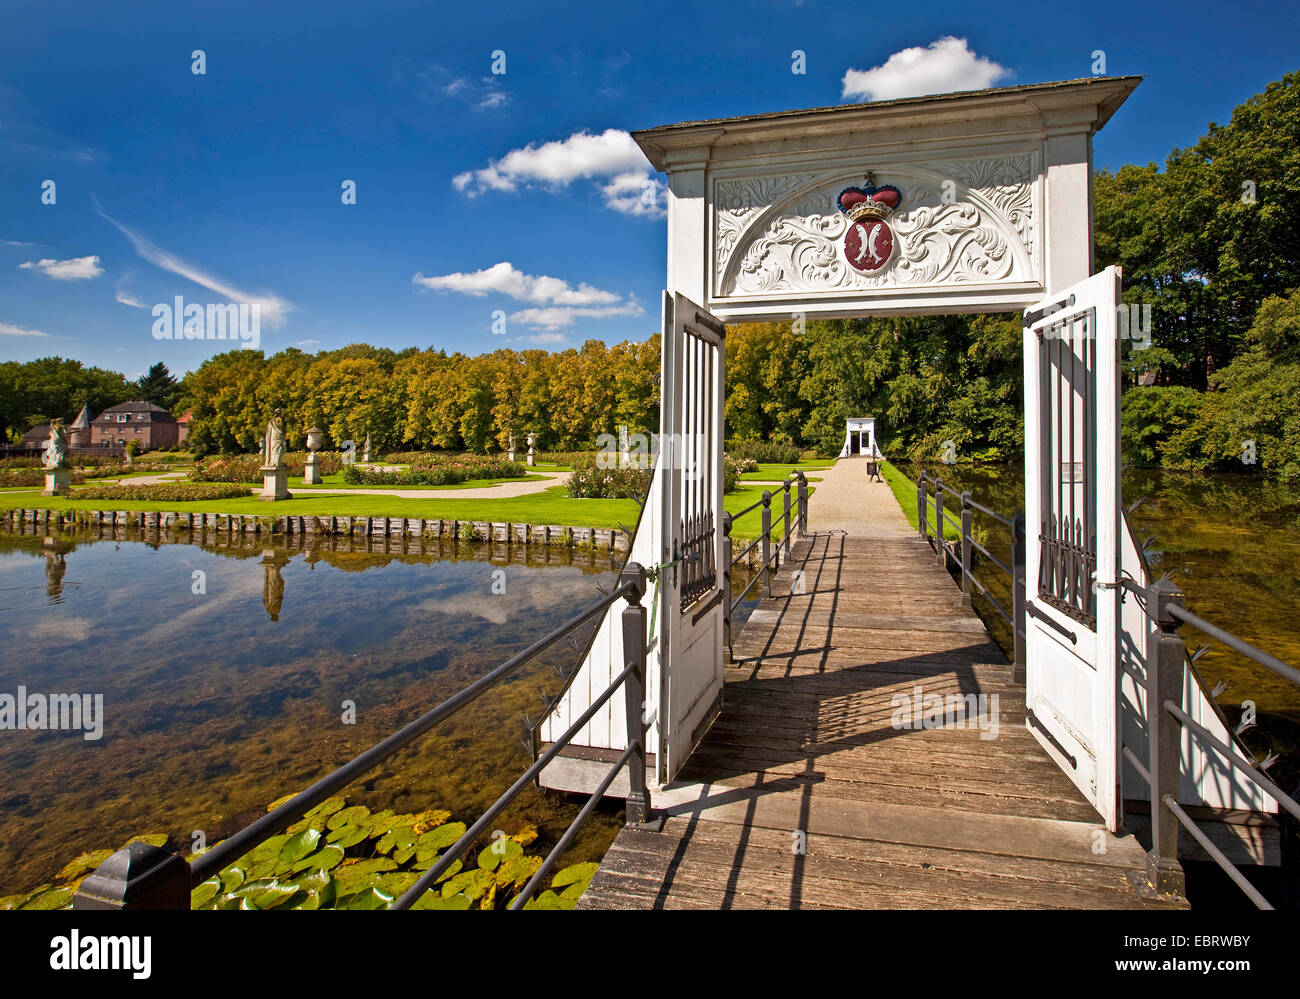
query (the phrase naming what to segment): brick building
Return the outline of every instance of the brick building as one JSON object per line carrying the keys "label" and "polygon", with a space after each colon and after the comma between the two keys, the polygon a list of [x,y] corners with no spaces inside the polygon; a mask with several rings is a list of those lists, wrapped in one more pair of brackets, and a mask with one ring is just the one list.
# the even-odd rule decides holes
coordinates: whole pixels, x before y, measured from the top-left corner
{"label": "brick building", "polygon": [[179,428],[176,419],[166,410],[154,404],[141,401],[131,401],[118,404],[103,411],[90,422],[90,446],[123,445],[134,439],[140,442],[141,449],[150,449],[173,446],[178,443]]}

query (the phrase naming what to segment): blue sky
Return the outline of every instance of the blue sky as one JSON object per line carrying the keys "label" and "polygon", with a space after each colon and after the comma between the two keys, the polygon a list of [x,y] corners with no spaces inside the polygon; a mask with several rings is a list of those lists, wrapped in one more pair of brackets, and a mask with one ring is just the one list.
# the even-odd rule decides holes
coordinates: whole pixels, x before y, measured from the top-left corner
{"label": "blue sky", "polygon": [[[1298,9],[1265,4],[1143,6],[1138,4],[946,3],[899,5],[777,0],[708,4],[272,3],[9,3],[0,15],[0,360],[60,354],[136,376],[157,359],[179,374],[214,353],[213,343],[155,340],[153,304],[255,301],[262,305],[262,349],[331,349],[353,342],[484,352],[503,346],[560,348],[591,339],[645,338],[656,326],[666,247],[660,184],[623,133],[670,122],[843,103],[872,96],[1070,79],[1091,75],[1094,49],[1105,50],[1108,75],[1144,74],[1147,79],[1095,140],[1097,166],[1160,160],[1297,64]],[[914,71],[898,71],[897,52],[922,49]],[[806,52],[806,75],[791,73],[793,49]],[[505,335],[491,331],[495,309],[508,315]],[[342,204],[343,181],[356,183],[356,204]],[[41,204],[45,180],[55,181],[55,204]],[[203,50],[206,74],[193,73],[193,50]],[[491,73],[496,51],[505,52],[504,74]]]}

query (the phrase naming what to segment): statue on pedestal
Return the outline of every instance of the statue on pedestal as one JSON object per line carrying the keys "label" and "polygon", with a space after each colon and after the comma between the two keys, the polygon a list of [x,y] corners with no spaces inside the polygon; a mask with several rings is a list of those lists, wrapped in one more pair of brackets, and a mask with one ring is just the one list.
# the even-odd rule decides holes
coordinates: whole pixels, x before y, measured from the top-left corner
{"label": "statue on pedestal", "polygon": [[527,441],[528,449],[526,457],[526,463],[527,467],[534,467],[536,455],[535,447],[537,436],[537,432],[529,432],[527,435]]}
{"label": "statue on pedestal", "polygon": [[367,432],[363,446],[362,461],[368,463],[372,461],[372,446],[370,433]]}
{"label": "statue on pedestal", "polygon": [[267,425],[263,437],[262,455],[263,465],[267,469],[282,466],[285,452],[285,443],[282,419],[278,408]]}
{"label": "statue on pedestal", "polygon": [[50,425],[50,435],[44,453],[44,467],[51,470],[64,467],[67,451],[67,437],[65,428],[60,420],[54,418]]}

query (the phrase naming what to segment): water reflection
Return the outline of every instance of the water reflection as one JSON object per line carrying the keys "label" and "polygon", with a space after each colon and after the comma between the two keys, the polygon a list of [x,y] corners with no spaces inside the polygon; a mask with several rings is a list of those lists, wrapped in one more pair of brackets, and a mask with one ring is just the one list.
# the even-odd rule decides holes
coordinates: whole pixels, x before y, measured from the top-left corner
{"label": "water reflection", "polygon": [[[75,732],[0,731],[0,894],[33,888],[86,849],[115,847],[134,834],[166,831],[180,848],[199,830],[210,843],[260,813],[267,803],[318,778],[553,629],[617,577],[609,553],[404,538],[291,538],[284,544],[219,532],[196,535],[196,543],[172,543],[169,535],[108,527],[50,536],[0,532],[0,689],[103,694],[104,738],[92,744]],[[578,656],[566,644],[510,678],[364,780],[352,792],[357,801],[409,812],[438,806],[470,819],[496,799],[532,759],[519,738],[562,687]],[[501,829],[537,822],[543,849],[578,811],[566,797],[533,789],[499,820]],[[612,805],[598,813],[574,851],[574,859],[598,858],[618,828],[618,809]],[[344,702],[356,704],[354,724],[345,721]]]}

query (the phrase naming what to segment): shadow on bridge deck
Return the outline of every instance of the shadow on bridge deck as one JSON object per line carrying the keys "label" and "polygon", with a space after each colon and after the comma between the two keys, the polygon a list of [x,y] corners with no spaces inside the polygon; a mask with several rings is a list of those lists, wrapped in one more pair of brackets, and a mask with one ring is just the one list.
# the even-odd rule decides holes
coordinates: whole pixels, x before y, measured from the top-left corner
{"label": "shadow on bridge deck", "polygon": [[[736,661],[727,669],[723,711],[676,783],[653,796],[655,807],[667,816],[662,832],[622,830],[580,903],[579,908],[1098,908],[1175,907],[1174,903],[1141,899],[1133,885],[1144,881],[1145,853],[1132,836],[1112,836],[1096,823],[1096,813],[1025,729],[1023,691],[1010,684],[1010,668],[976,616],[959,605],[957,590],[926,544],[914,536],[870,539],[823,531],[800,542],[734,643]],[[942,697],[948,724],[926,724],[925,709]]]}

